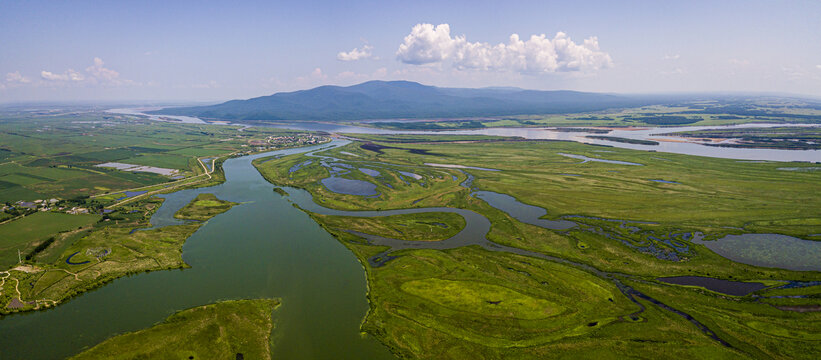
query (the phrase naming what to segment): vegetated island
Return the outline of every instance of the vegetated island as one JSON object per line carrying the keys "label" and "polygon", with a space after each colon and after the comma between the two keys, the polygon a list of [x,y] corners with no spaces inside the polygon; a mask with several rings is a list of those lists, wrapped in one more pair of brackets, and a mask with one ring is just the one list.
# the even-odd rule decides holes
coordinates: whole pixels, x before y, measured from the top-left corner
{"label": "vegetated island", "polygon": [[620,137],[611,136],[607,136],[587,135],[586,138],[602,140],[617,142],[623,143],[656,146],[660,144],[656,141],[647,140],[639,139],[635,139]]}
{"label": "vegetated island", "polygon": [[205,221],[216,215],[220,214],[228,210],[239,203],[237,203],[218,199],[214,194],[204,193],[197,196],[197,197],[184,207],[174,214],[175,218],[192,220]]}
{"label": "vegetated island", "polygon": [[[721,147],[750,148],[763,148],[797,150],[816,150],[821,149],[821,127],[770,127],[768,128],[747,128],[725,129],[713,129],[662,134],[666,136],[675,136],[694,139],[710,139],[702,145]],[[732,140],[718,143],[712,142],[717,140]]]}
{"label": "vegetated island", "polygon": [[233,359],[271,359],[271,343],[270,334],[275,325],[271,313],[281,304],[277,299],[255,299],[226,301],[196,307],[180,311],[170,316],[163,322],[146,329],[113,337],[71,358],[75,360],[92,359]]}
{"label": "vegetated island", "polygon": [[[151,229],[149,219],[162,203],[162,199],[150,198],[125,205],[109,213],[92,226],[79,228],[59,234],[40,251],[32,254],[25,263],[0,273],[0,314],[52,307],[73,296],[98,287],[119,277],[140,272],[189,267],[182,259],[182,244],[204,223],[200,222]],[[202,194],[185,207],[185,212],[177,214],[179,218],[203,221],[230,209],[235,203],[219,200],[211,194]]]}

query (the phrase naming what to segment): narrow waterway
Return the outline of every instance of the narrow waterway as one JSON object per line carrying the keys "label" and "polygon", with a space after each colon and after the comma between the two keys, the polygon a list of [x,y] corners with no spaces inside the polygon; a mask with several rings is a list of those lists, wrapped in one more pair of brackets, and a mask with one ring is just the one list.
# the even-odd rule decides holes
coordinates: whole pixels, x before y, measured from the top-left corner
{"label": "narrow waterway", "polygon": [[277,297],[282,299],[282,305],[276,312],[274,359],[339,359],[351,354],[360,359],[388,359],[394,356],[375,339],[361,335],[359,327],[368,310],[365,272],[353,254],[303,212],[293,207],[286,199],[271,191],[272,187],[251,164],[252,159],[265,156],[303,152],[324,146],[279,151],[227,160],[224,164],[226,183],[214,187],[188,190],[165,195],[166,201],[152,219],[154,226],[169,225],[174,212],[200,193],[213,193],[222,199],[244,203],[209,221],[188,239],[184,247],[183,258],[192,268],[184,270],[159,271],[121,278],[49,310],[7,316],[0,319],[0,359],[58,359],[70,356],[115,334],[149,327],[178,310],[226,299]]}

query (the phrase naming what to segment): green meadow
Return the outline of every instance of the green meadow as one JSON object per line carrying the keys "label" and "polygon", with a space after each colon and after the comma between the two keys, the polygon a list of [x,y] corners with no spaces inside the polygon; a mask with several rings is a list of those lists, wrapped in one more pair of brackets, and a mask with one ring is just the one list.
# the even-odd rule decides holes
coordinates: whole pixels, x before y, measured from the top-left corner
{"label": "green meadow", "polygon": [[[821,173],[778,170],[782,163],[758,163],[631,150],[554,141],[489,141],[485,138],[392,136],[384,142],[370,134],[367,141],[386,147],[374,152],[359,141],[318,154],[338,158],[339,162],[380,171],[377,177],[353,170],[342,177],[375,183],[381,196],[365,197],[331,192],[318,181],[330,174],[317,160],[291,173],[292,166],[313,159],[303,154],[255,161],[258,171],[273,184],[306,188],[322,206],[347,210],[376,210],[444,206],[473,210],[492,221],[487,238],[493,242],[563,259],[557,261],[468,247],[446,250],[412,249],[396,251],[384,266],[372,267],[367,260],[387,248],[369,245],[348,230],[407,240],[430,240],[411,230],[404,238],[405,225],[425,223],[430,216],[456,230],[464,226],[461,217],[433,213],[369,218],[311,215],[358,256],[367,271],[371,309],[362,327],[403,357],[436,359],[601,357],[770,358],[804,358],[818,356],[819,312],[794,310],[821,308],[821,290],[817,286],[792,290],[773,289],[787,280],[820,281],[821,274],[760,267],[736,263],[718,255],[703,246],[687,242],[690,251],[673,261],[635,248],[635,244],[651,243],[666,250],[670,246],[651,239],[672,233],[703,232],[709,240],[729,234],[774,232],[809,239],[821,232]],[[473,188],[511,195],[519,201],[548,210],[545,219],[570,218],[581,226],[561,232],[523,223],[470,194],[461,184],[467,177],[457,169],[427,166],[425,162],[496,169],[501,171],[465,170],[474,176]],[[732,280],[761,281],[770,287],[746,296],[731,296],[692,286],[666,285],[655,280],[658,276],[696,275]],[[614,279],[693,317],[730,345],[725,347],[682,316],[642,298],[623,294]],[[560,153],[642,164],[636,166],[580,161]],[[421,180],[400,179],[399,170],[423,176]],[[802,298],[775,298],[784,294],[799,294]],[[789,166],[813,166],[797,163]]]}
{"label": "green meadow", "polygon": [[71,215],[63,213],[39,212],[14,221],[0,225],[0,268],[5,269],[18,263],[18,250],[24,256],[40,243],[57,234],[91,226],[101,219],[101,215]]}
{"label": "green meadow", "polygon": [[270,347],[271,343],[270,335],[275,323],[271,314],[279,306],[279,301],[271,299],[225,301],[196,307],[180,311],[172,315],[162,322],[150,328],[113,337],[71,358],[76,360],[85,359],[215,359],[271,359]]}

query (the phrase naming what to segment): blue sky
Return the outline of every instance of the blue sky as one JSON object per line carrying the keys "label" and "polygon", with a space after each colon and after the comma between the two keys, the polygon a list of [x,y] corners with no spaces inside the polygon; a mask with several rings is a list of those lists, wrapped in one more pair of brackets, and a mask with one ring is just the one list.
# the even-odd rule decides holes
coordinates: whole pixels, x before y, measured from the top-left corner
{"label": "blue sky", "polygon": [[222,100],[251,97],[327,84],[348,85],[369,80],[411,80],[433,85],[458,87],[513,86],[536,89],[561,89],[626,93],[728,91],[781,92],[821,96],[821,1],[560,1],[456,1],[452,2],[394,1],[303,1],[298,3],[178,1],[0,1],[0,102],[94,100]]}

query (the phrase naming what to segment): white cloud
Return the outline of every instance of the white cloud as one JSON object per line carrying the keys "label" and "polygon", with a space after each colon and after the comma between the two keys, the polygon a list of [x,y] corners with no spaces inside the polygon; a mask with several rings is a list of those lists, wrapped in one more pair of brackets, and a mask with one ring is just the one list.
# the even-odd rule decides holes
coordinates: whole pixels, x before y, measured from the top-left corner
{"label": "white cloud", "polygon": [[508,43],[491,44],[480,42],[468,42],[465,36],[451,37],[449,25],[416,24],[412,29],[410,34],[405,37],[396,54],[398,60],[404,63],[416,65],[435,64],[450,61],[458,70],[509,71],[523,73],[541,73],[591,71],[614,66],[612,60],[607,53],[600,51],[597,37],[592,37],[584,40],[582,44],[575,43],[564,32],[558,32],[554,38],[550,39],[543,35],[532,35],[528,40],[521,40],[518,34],[511,34]]}
{"label": "white cloud", "polygon": [[86,68],[86,72],[88,72],[92,77],[94,79],[104,82],[119,84],[122,82],[119,78],[120,74],[116,71],[104,67],[104,61],[98,57],[95,56],[93,65]]}
{"label": "white cloud", "polygon": [[665,60],[677,60],[680,58],[680,54],[667,54],[662,58]]}
{"label": "white cloud", "polygon": [[12,84],[27,84],[31,82],[31,80],[23,76],[18,72],[15,72],[11,73],[7,73],[5,79],[7,83]]}
{"label": "white cloud", "polygon": [[740,66],[738,67],[745,66],[746,66],[750,64],[750,61],[745,59],[737,59],[733,58],[728,60],[729,63],[734,66]]}
{"label": "white cloud", "polygon": [[355,61],[372,57],[372,51],[373,47],[367,44],[363,45],[361,51],[359,48],[355,48],[348,52],[339,52],[337,55],[337,59],[343,61]]}
{"label": "white cloud", "polygon": [[327,77],[320,68],[316,67],[312,72],[311,71],[310,78],[317,79],[323,79],[327,78]]}
{"label": "white cloud", "polygon": [[52,81],[61,81],[65,82],[69,81],[78,82],[82,81],[86,79],[84,75],[72,69],[69,69],[62,74],[58,74],[47,71],[41,71],[41,78],[45,80]]}
{"label": "white cloud", "polygon": [[816,64],[816,68],[820,70],[821,70],[821,64],[817,65]]}
{"label": "white cloud", "polygon": [[94,57],[92,65],[86,68],[84,73],[69,69],[62,73],[56,73],[44,70],[40,72],[40,76],[43,80],[54,83],[59,83],[68,84],[72,83],[77,84],[99,84],[112,86],[125,85],[136,85],[133,81],[121,78],[119,72],[106,67],[104,61],[98,57]]}

